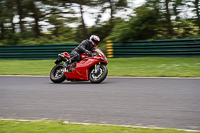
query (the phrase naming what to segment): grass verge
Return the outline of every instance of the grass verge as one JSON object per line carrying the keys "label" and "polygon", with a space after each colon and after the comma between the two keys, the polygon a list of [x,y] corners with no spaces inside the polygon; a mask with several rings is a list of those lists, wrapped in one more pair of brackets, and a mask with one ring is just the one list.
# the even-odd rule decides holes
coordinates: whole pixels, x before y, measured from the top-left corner
{"label": "grass verge", "polygon": [[[194,133],[194,131],[186,131],[174,129],[165,129],[147,128],[125,127],[121,126],[107,125],[89,124],[89,125],[78,124],[66,123],[63,121],[46,121],[48,120],[42,121],[27,121],[7,120],[0,120],[0,133],[36,133],[34,132],[41,133],[87,133],[134,133],[132,132],[141,133]],[[200,131],[196,131],[195,133],[200,133]]]}
{"label": "grass verge", "polygon": [[[140,77],[200,77],[200,58],[169,58],[149,57],[143,57],[139,58],[108,58],[109,64],[107,65],[108,69],[108,76],[119,76]],[[0,75],[41,75],[45,76],[49,75],[50,72],[52,68],[55,64],[54,63],[55,60],[0,60]]]}

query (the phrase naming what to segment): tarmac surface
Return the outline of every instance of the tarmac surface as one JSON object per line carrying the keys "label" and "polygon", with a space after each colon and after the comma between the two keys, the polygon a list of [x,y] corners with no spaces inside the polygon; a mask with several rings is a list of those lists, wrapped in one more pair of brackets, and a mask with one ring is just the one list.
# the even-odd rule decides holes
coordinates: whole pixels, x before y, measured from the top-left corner
{"label": "tarmac surface", "polygon": [[31,76],[0,76],[0,118],[21,119],[29,119],[33,120],[38,119],[63,120],[74,122],[94,123],[126,125],[145,126],[186,129],[200,130],[200,78],[122,78],[108,77],[105,81],[100,84],[92,84],[88,81],[76,82],[72,82],[66,81],[60,84],[55,84],[50,81],[49,77]]}

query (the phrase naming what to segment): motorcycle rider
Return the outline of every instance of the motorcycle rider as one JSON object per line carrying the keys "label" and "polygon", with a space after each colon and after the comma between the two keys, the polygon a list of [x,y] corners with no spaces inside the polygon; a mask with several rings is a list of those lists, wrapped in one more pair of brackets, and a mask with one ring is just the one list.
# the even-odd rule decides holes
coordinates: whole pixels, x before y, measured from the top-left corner
{"label": "motorcycle rider", "polygon": [[75,49],[71,51],[70,58],[69,60],[64,63],[64,66],[67,68],[69,68],[71,63],[76,61],[77,62],[81,60],[81,54],[83,53],[87,54],[92,55],[92,51],[96,49],[94,48],[99,45],[97,44],[100,42],[100,38],[99,37],[95,35],[91,35],[91,36],[88,41],[88,38],[87,40],[83,40]]}

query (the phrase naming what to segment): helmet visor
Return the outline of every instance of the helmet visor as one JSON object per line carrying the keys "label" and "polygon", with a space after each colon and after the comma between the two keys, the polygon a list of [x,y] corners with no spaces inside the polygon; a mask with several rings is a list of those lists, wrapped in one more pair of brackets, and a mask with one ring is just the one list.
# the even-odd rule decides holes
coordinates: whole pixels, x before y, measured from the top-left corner
{"label": "helmet visor", "polygon": [[99,41],[95,40],[94,41],[93,40],[94,44],[98,45]]}

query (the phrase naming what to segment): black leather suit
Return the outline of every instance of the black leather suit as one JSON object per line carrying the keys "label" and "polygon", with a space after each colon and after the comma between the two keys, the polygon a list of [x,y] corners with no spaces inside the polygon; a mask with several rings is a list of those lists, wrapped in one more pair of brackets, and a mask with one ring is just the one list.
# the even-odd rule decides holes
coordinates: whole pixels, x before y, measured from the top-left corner
{"label": "black leather suit", "polygon": [[92,52],[95,48],[89,40],[88,39],[83,41],[82,41],[75,49],[71,51],[70,58],[71,56],[71,62],[77,61],[77,62],[81,60],[81,54],[83,53],[87,53],[88,51]]}

